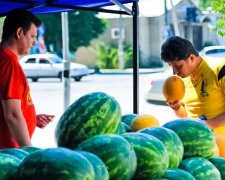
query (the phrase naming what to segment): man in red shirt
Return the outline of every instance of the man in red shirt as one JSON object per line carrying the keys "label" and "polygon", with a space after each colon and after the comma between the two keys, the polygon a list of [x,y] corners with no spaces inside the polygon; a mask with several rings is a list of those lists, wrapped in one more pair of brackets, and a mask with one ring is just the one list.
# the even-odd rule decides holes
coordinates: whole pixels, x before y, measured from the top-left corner
{"label": "man in red shirt", "polygon": [[30,89],[25,75],[20,65],[18,60],[18,56],[28,54],[31,47],[36,44],[37,30],[41,23],[39,19],[34,15],[28,11],[24,9],[16,9],[7,14],[3,27],[2,40],[0,44],[0,68],[1,66],[0,75],[0,137],[0,149],[7,148],[11,148],[23,146],[32,146],[31,138],[36,126],[42,128],[46,126],[50,122],[51,122],[54,116],[44,114],[36,115],[35,108],[30,95]]}

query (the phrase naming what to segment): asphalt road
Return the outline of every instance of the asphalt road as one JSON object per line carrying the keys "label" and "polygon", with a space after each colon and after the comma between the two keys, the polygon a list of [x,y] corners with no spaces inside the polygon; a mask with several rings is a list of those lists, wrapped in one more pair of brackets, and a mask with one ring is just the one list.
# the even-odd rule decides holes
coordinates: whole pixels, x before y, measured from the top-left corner
{"label": "asphalt road", "polygon": [[[50,147],[55,147],[54,132],[55,128],[60,117],[64,111],[64,83],[59,81],[59,79],[40,79],[37,83],[29,82],[31,90],[31,95],[35,104],[37,113],[55,114],[54,122],[53,122],[43,129],[37,128],[32,139],[33,145],[36,146],[45,148]],[[119,103],[121,105],[122,113],[123,114],[133,113],[133,80],[132,74],[95,74],[83,78],[80,82],[76,82],[71,79],[70,87],[71,91],[70,95],[71,97],[70,104],[80,97],[88,93],[93,92],[99,91],[107,93],[115,98]],[[141,73],[139,80],[139,114],[149,114],[153,115],[158,119],[161,124],[163,124],[168,121],[176,118],[174,114],[171,109],[166,106],[151,104],[145,101],[143,92],[146,75]]]}

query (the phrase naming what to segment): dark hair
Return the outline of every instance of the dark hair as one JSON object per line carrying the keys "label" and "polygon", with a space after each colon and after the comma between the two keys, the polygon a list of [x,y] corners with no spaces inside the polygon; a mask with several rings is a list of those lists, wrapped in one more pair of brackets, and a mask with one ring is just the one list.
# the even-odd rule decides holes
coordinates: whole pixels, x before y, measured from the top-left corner
{"label": "dark hair", "polygon": [[194,47],[192,43],[186,39],[182,38],[178,36],[175,36],[168,38],[164,43],[161,48],[161,59],[165,61],[166,62],[174,61],[185,60],[192,54],[199,56],[198,52],[197,51]]}
{"label": "dark hair", "polygon": [[32,23],[35,24],[36,27],[38,27],[41,25],[41,21],[33,14],[27,10],[26,9],[18,8],[9,12],[6,17],[4,22],[3,27],[2,40],[8,39],[10,37],[15,34],[15,33],[19,27],[23,28],[25,34],[28,30],[29,30]]}

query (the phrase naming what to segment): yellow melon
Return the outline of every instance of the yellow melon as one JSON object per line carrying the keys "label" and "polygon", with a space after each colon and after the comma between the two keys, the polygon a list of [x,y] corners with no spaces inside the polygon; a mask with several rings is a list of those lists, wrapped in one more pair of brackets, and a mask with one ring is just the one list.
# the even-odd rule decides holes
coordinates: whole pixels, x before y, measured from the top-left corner
{"label": "yellow melon", "polygon": [[167,101],[172,102],[179,100],[180,100],[184,97],[185,91],[185,86],[183,80],[179,77],[174,75],[169,77],[164,81],[164,82],[162,91],[164,96],[165,97]]}
{"label": "yellow melon", "polygon": [[131,128],[133,132],[149,127],[160,126],[160,124],[157,118],[152,115],[146,114],[142,115],[140,115],[134,118],[134,119],[131,125]]}

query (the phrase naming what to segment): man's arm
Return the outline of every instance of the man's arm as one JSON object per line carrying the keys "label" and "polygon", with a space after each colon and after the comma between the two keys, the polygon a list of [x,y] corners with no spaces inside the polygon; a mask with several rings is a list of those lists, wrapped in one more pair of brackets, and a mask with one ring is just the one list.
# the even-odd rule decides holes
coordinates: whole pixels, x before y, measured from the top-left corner
{"label": "man's arm", "polygon": [[31,140],[29,136],[27,125],[24,117],[21,110],[21,101],[17,99],[9,99],[7,100],[2,100],[2,103],[4,112],[4,116],[6,120],[6,122],[12,134],[20,146],[31,146]]}
{"label": "man's arm", "polygon": [[208,119],[206,122],[205,120],[206,125],[212,129],[217,128],[221,126],[225,126],[225,112],[211,119]]}

